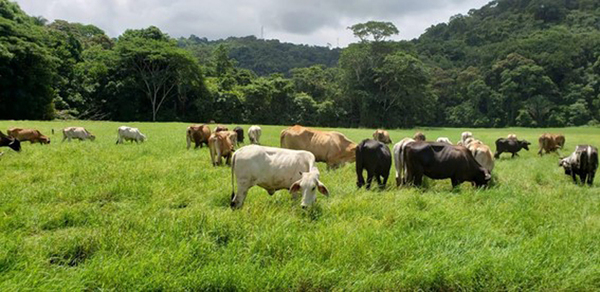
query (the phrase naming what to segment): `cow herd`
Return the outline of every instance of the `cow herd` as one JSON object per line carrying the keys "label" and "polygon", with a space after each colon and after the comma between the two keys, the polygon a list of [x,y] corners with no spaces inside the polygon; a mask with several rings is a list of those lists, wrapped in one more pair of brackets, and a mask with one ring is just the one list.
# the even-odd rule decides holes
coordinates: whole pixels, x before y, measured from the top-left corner
{"label": "cow herd", "polygon": [[[423,133],[418,132],[411,138],[404,138],[394,145],[391,152],[388,146],[392,141],[388,132],[380,129],[373,132],[373,139],[366,139],[356,144],[340,132],[316,130],[297,125],[283,130],[280,134],[280,148],[260,146],[261,128],[255,125],[248,128],[248,137],[251,144],[235,150],[244,140],[244,129],[238,126],[231,131],[225,126],[217,125],[212,132],[207,124],[187,126],[186,133],[187,149],[193,141],[196,149],[208,145],[212,166],[220,166],[223,158],[232,170],[232,185],[231,208],[241,208],[249,189],[254,186],[261,186],[271,195],[277,190],[288,189],[293,197],[302,194],[301,206],[306,207],[316,202],[317,192],[328,196],[328,190],[319,179],[320,175],[316,162],[324,162],[328,169],[335,169],[347,163],[355,162],[358,189],[364,186],[369,190],[374,179],[382,190],[386,187],[393,159],[396,172],[396,186],[421,186],[424,176],[434,179],[450,179],[453,187],[467,181],[478,187],[488,186],[494,166],[494,159],[498,159],[502,153],[511,153],[514,158],[522,148],[529,151],[530,142],[518,139],[514,133],[495,141],[496,150],[493,155],[490,147],[474,137],[471,132],[464,132],[455,146],[448,137],[438,137],[435,142],[428,141]],[[564,168],[565,174],[570,175],[576,184],[578,175],[582,184],[592,185],[598,165],[598,148],[588,145],[578,145],[570,156],[560,159],[559,166]],[[51,139],[35,129],[9,128],[6,135],[0,131],[0,147],[8,147],[16,151],[21,151],[21,142],[28,141],[32,143],[49,144]],[[565,148],[565,139],[564,135],[544,134],[539,137],[539,156]],[[143,142],[148,139],[139,129],[123,126],[117,129],[117,145],[127,141]],[[62,130],[64,140],[95,140],[95,136],[82,127],[67,127]],[[367,173],[366,181],[363,175],[365,169]],[[237,193],[234,187],[237,182]]]}

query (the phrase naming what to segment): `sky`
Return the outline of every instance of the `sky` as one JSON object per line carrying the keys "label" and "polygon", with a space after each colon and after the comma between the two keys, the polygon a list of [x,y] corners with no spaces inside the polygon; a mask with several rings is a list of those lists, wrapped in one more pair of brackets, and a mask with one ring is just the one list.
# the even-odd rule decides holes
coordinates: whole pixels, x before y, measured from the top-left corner
{"label": "sky", "polygon": [[261,38],[261,27],[265,39],[278,39],[283,42],[323,46],[344,47],[348,44],[357,41],[346,27],[371,20],[393,22],[401,33],[392,39],[412,39],[417,37],[432,25],[448,21],[451,16],[461,13],[466,14],[470,9],[480,8],[491,0],[298,0],[294,1],[284,0],[137,0],[16,0],[22,9],[31,16],[42,16],[50,21],[57,19],[95,25],[102,29],[111,37],[116,37],[127,29],[138,29],[154,25],[173,37],[187,37],[192,34],[212,40],[234,36],[238,37],[252,35]]}

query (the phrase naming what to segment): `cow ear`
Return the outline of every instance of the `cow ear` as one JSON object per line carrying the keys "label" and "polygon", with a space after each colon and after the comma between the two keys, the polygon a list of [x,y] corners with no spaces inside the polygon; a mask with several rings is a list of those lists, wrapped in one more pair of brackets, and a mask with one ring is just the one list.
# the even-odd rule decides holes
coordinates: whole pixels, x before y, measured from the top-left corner
{"label": "cow ear", "polygon": [[300,184],[300,180],[298,181],[293,184],[292,185],[289,190],[290,193],[295,193],[299,191],[301,187]]}
{"label": "cow ear", "polygon": [[487,181],[491,180],[492,177],[490,173],[488,172],[486,172],[485,177],[486,182]]}
{"label": "cow ear", "polygon": [[319,192],[328,197],[329,195],[328,189],[319,181],[318,184],[318,188]]}

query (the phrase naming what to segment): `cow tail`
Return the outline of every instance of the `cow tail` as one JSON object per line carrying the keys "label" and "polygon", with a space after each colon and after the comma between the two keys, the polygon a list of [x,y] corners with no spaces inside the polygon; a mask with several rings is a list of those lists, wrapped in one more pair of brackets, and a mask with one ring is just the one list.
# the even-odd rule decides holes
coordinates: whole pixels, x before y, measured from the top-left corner
{"label": "cow tail", "polygon": [[355,168],[357,176],[358,184],[359,188],[362,185],[364,180],[363,175],[363,161],[362,157],[361,148],[364,144],[362,143],[355,148]]}

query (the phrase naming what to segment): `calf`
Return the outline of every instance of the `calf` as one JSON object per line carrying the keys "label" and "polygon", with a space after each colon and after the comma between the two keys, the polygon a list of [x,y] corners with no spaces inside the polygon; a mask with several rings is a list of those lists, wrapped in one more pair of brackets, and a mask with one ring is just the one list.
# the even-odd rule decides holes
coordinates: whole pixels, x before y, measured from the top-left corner
{"label": "calf", "polygon": [[449,138],[445,137],[441,137],[437,138],[436,142],[440,143],[444,143],[447,144],[452,145],[452,143]]}
{"label": "calf", "polygon": [[208,147],[208,140],[211,136],[211,132],[210,128],[206,125],[192,125],[187,128],[186,133],[187,149],[191,148],[191,141],[193,140],[195,144],[195,149],[199,147],[202,148],[203,144],[206,144]]}
{"label": "calf", "polygon": [[128,141],[139,143],[139,142],[143,142],[148,139],[145,135],[140,132],[138,128],[134,128],[126,126],[122,126],[118,128],[118,138],[116,144],[123,144],[123,140]]}
{"label": "calf", "polygon": [[507,139],[517,139],[517,135],[515,134],[508,134],[507,137]]}
{"label": "calf", "polygon": [[81,141],[86,140],[94,141],[95,140],[95,136],[93,135],[84,128],[82,127],[67,127],[62,130],[63,135],[63,139],[62,142],[63,142],[68,139],[69,143],[72,139],[77,139]]}
{"label": "calf", "polygon": [[35,143],[46,144],[50,144],[50,138],[44,135],[39,131],[35,129],[13,128],[7,130],[8,135],[22,142],[25,141],[30,141],[31,144]]}
{"label": "calf", "polygon": [[406,146],[417,141],[411,138],[404,138],[399,142],[394,145],[393,149],[394,157],[394,161],[396,172],[396,179],[397,187],[405,183],[406,165],[404,157],[404,153]]}
{"label": "calf", "polygon": [[8,147],[15,151],[20,152],[21,150],[21,145],[19,140],[15,138],[6,135],[0,131],[0,147]]}
{"label": "calf", "polygon": [[[298,192],[302,192],[302,200],[301,205],[303,208],[312,205],[316,200],[316,190],[326,196],[329,194],[328,190],[319,180],[319,172],[315,165],[315,158],[313,154],[307,151],[286,149],[253,145],[249,145],[239,149],[233,156],[232,167],[232,190],[231,208],[241,208],[243,204],[249,189],[254,186],[257,185],[265,189],[271,196],[278,190],[287,188],[294,198]],[[236,194],[235,189],[234,180],[236,180],[238,189]]]}
{"label": "calf", "polygon": [[426,141],[426,136],[421,132],[416,132],[413,138],[415,141],[419,141],[424,142]]}
{"label": "calf", "polygon": [[261,128],[259,126],[253,125],[248,130],[248,134],[251,144],[260,144],[260,139],[262,132]]}
{"label": "calf", "polygon": [[472,132],[466,131],[462,133],[461,132],[461,137],[459,143],[458,141],[457,145],[466,146],[467,139],[472,138],[473,138],[473,136]]}
{"label": "calf", "polygon": [[367,176],[366,189],[370,189],[372,180],[375,176],[380,189],[383,189],[387,183],[391,166],[391,154],[389,148],[383,143],[379,141],[368,139],[364,139],[356,148],[356,163],[357,185],[360,189],[365,183],[363,176],[363,170],[367,169]]}
{"label": "calf", "polygon": [[531,143],[525,140],[498,138],[495,143],[496,147],[496,151],[494,156],[497,160],[503,152],[512,153],[511,159],[516,155],[518,156],[518,152],[522,149],[529,151],[529,147],[528,147]]}
{"label": "calf", "polygon": [[571,175],[573,180],[577,185],[577,180],[576,176],[579,175],[582,184],[586,183],[590,186],[592,185],[598,165],[598,152],[597,148],[589,145],[578,145],[573,153],[569,156],[560,160],[559,165],[563,167],[566,175]]}
{"label": "calf", "polygon": [[559,134],[551,134],[545,133],[540,136],[538,140],[540,149],[539,149],[538,153],[541,157],[543,154],[543,150],[547,154],[551,152],[554,152],[561,148],[563,148],[565,143],[565,138],[563,135]]}
{"label": "calf", "polygon": [[404,154],[407,165],[407,181],[417,186],[422,184],[423,175],[427,176],[433,179],[451,179],[453,188],[466,181],[473,182],[477,187],[486,186],[491,178],[489,171],[481,166],[474,158],[471,152],[466,148],[462,146],[456,146],[439,143],[433,143],[415,142],[407,145]]}
{"label": "calf", "polygon": [[387,131],[379,129],[373,133],[373,139],[374,139],[385,144],[391,144],[392,142],[392,140],[390,138],[388,131]]}
{"label": "calf", "polygon": [[228,134],[225,132],[216,132],[210,136],[208,145],[209,145],[211,161],[213,166],[217,166],[222,164],[221,158],[225,157],[227,165],[231,165],[231,158],[234,151],[234,147],[230,139]]}
{"label": "calf", "polygon": [[236,132],[237,136],[237,144],[244,143],[244,132],[243,128],[238,126],[239,127],[235,127],[233,131]]}

